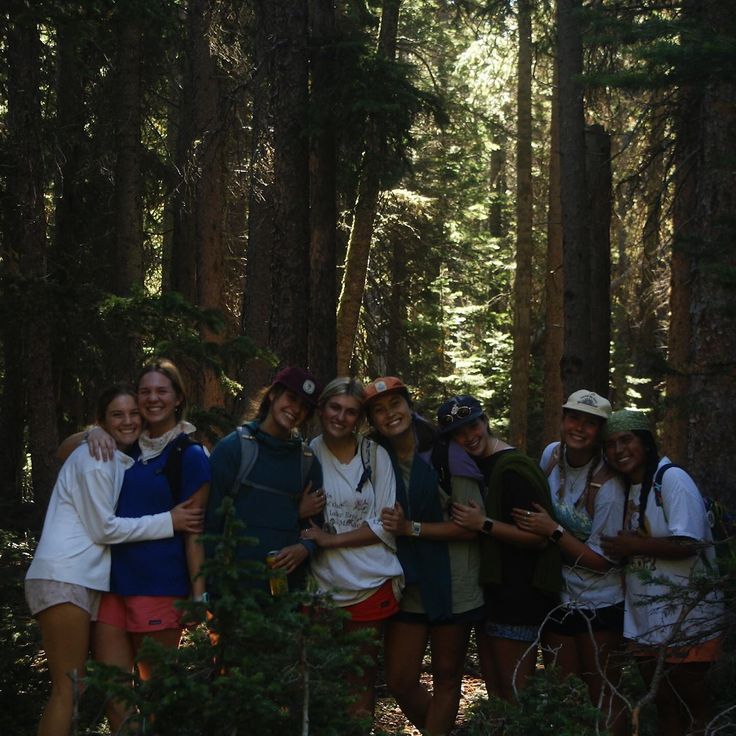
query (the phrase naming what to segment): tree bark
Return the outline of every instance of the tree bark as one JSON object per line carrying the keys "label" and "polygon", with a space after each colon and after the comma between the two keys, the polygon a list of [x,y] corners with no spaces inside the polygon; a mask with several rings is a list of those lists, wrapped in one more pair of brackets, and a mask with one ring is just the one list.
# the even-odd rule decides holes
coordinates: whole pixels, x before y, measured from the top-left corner
{"label": "tree bark", "polygon": [[523,451],[526,449],[531,333],[531,316],[533,195],[532,188],[532,52],[531,3],[527,0],[519,0],[517,7],[518,35],[517,94],[516,193],[516,264],[514,284],[514,338],[512,364],[512,382],[510,416],[510,443]]}
{"label": "tree bark", "polygon": [[[202,308],[225,312],[225,252],[223,232],[225,207],[225,146],[227,119],[222,100],[217,61],[213,55],[210,40],[212,32],[212,0],[192,0],[189,9],[189,25],[191,101],[190,113],[195,133],[192,152],[194,185],[191,189],[193,197],[189,207],[194,217],[194,231],[195,235],[197,304]],[[223,405],[224,399],[220,380],[211,366],[200,365],[195,396],[199,405],[206,409]],[[221,343],[225,334],[215,332],[205,326],[200,329],[203,341]]]}
{"label": "tree bark", "polygon": [[[130,296],[135,290],[143,288],[143,221],[141,179],[141,160],[142,156],[141,135],[141,23],[139,14],[123,8],[116,15],[117,33],[117,45],[116,94],[114,100],[115,127],[114,216],[115,247],[114,254],[114,293],[123,296]],[[124,375],[134,375],[139,361],[139,341],[135,335],[125,335],[124,344],[119,345],[119,355],[120,367]]]}
{"label": "tree bark", "polygon": [[337,368],[336,343],[336,318],[337,296],[336,270],[337,266],[336,143],[331,100],[334,92],[335,36],[335,10],[333,0],[311,0],[311,106],[314,129],[311,140],[310,159],[310,198],[311,220],[310,257],[309,365],[318,379],[323,383],[335,376]]}
{"label": "tree bark", "polygon": [[563,237],[564,297],[564,351],[561,366],[564,394],[568,395],[578,389],[591,386],[593,376],[590,367],[590,286],[589,233],[586,225],[588,216],[585,165],[584,116],[582,81],[582,41],[579,15],[581,8],[581,0],[557,0],[557,56],[559,88],[560,152],[560,172]]}
{"label": "tree bark", "polygon": [[609,360],[611,329],[611,304],[610,291],[611,281],[610,234],[612,185],[610,136],[597,124],[586,129],[586,180],[588,188],[590,235],[589,254],[590,266],[589,301],[590,305],[589,326],[590,342],[588,350],[588,357],[590,364],[590,381],[585,386],[604,396],[609,395]]}
{"label": "tree bark", "polygon": [[563,290],[564,284],[562,220],[560,194],[559,115],[558,85],[557,72],[555,67],[551,108],[549,180],[545,293],[545,306],[544,377],[543,387],[544,403],[544,441],[550,441],[558,437],[560,429],[561,406],[564,402],[561,368],[564,332]]}
{"label": "tree bark", "polygon": [[115,207],[114,222],[116,242],[115,259],[115,292],[120,295],[130,295],[136,287],[143,287],[143,240],[141,178],[141,35],[139,15],[122,9],[117,18],[117,80],[115,100],[115,131],[116,153],[115,176]]}
{"label": "tree bark", "polygon": [[[694,213],[695,236],[688,254],[690,262],[690,381],[688,403],[688,447],[687,466],[705,493],[723,497],[730,503],[736,502],[736,489],[733,483],[733,421],[736,414],[736,313],[733,296],[733,280],[736,273],[736,223],[733,216],[736,211],[736,167],[733,156],[726,153],[736,151],[736,84],[732,77],[716,68],[704,87],[699,116],[696,179],[696,207]],[[708,0],[700,4],[706,38],[735,38],[736,21],[731,4]]]}
{"label": "tree bark", "polygon": [[[357,198],[346,258],[337,316],[337,362],[339,375],[349,373],[353,349],[365,284],[369,254],[380,189],[380,179],[385,143],[375,120],[369,119],[368,123]],[[389,61],[395,59],[400,0],[383,0],[377,53]]]}
{"label": "tree bark", "polygon": [[[273,313],[272,256],[276,247],[273,198],[274,188],[274,156],[271,117],[270,81],[272,74],[270,69],[273,59],[270,29],[274,27],[271,3],[258,1],[254,6],[254,62],[252,116],[252,144],[249,175],[248,234],[242,316],[242,330],[260,351],[268,351],[272,343],[271,333],[275,326]],[[273,372],[270,363],[266,358],[255,358],[241,374],[245,399],[252,398],[268,381]]]}
{"label": "tree bark", "polygon": [[24,366],[26,384],[29,388],[27,410],[29,447],[31,455],[33,490],[38,522],[43,518],[57,470],[54,455],[58,442],[56,419],[56,404],[53,388],[53,366],[50,322],[51,304],[48,281],[45,205],[45,180],[42,142],[42,115],[40,97],[40,72],[41,46],[38,27],[29,12],[17,14],[10,26],[7,45],[8,65],[8,132],[11,155],[10,190],[15,196],[15,232],[20,251],[20,270],[25,280],[22,312],[18,317],[22,327],[24,351],[14,358]]}
{"label": "tree bark", "polygon": [[272,328],[272,347],[282,364],[307,365],[308,355],[309,290],[310,282],[309,167],[309,150],[308,139],[304,132],[304,122],[308,113],[308,59],[307,48],[308,14],[306,0],[278,0],[274,5],[276,37],[274,48],[273,107],[274,150],[274,211],[276,232],[273,257],[274,289],[273,310],[276,324]]}

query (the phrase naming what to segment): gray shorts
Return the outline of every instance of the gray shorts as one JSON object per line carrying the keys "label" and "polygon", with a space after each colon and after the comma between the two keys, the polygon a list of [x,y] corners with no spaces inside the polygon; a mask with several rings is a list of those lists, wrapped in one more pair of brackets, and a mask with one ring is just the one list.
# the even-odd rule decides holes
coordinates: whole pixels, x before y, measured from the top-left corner
{"label": "gray shorts", "polygon": [[92,620],[96,620],[101,595],[100,591],[94,590],[75,584],[43,579],[31,579],[25,581],[25,598],[32,615],[36,616],[42,611],[53,606],[65,603],[70,603],[88,612]]}

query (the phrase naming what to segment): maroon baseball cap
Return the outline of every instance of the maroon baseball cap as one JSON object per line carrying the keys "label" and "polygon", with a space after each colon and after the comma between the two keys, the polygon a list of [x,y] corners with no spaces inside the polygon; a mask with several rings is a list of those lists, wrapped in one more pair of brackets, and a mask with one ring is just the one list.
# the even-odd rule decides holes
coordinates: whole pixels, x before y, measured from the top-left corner
{"label": "maroon baseball cap", "polygon": [[273,381],[273,385],[278,384],[282,385],[303,399],[306,403],[312,407],[316,407],[320,393],[320,388],[314,376],[308,370],[298,367],[286,367],[278,372]]}

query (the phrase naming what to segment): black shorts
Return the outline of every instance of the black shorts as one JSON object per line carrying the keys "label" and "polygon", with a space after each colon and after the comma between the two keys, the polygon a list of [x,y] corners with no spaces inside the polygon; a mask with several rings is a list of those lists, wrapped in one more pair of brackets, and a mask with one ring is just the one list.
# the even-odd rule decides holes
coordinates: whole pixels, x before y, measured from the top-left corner
{"label": "black shorts", "polygon": [[435,623],[430,622],[426,614],[406,611],[399,611],[387,620],[396,622],[414,624],[420,624],[432,626],[472,624],[482,621],[486,618],[486,612],[485,605],[477,608],[453,615],[449,620]]}
{"label": "black shorts", "polygon": [[544,624],[543,633],[548,632],[566,636],[573,636],[586,633],[590,631],[613,631],[623,633],[624,602],[613,605],[596,609],[586,609],[561,606],[552,611]]}

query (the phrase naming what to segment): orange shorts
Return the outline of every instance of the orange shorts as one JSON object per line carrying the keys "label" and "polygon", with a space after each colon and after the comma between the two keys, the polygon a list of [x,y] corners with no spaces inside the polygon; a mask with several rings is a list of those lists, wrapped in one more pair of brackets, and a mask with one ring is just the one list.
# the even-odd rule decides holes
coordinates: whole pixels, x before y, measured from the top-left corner
{"label": "orange shorts", "polygon": [[342,609],[350,614],[352,621],[361,622],[380,621],[388,618],[394,615],[399,609],[399,604],[393,592],[393,581],[389,579],[382,584],[380,588],[365,600],[353,605],[345,607]]}
{"label": "orange shorts", "polygon": [[[669,664],[677,664],[701,662],[713,662],[720,658],[723,641],[722,636],[688,647],[666,647],[665,662]],[[643,645],[629,640],[629,650],[635,657],[650,658],[659,658],[661,647],[653,645]]]}
{"label": "orange shorts", "polygon": [[101,600],[97,618],[99,622],[120,628],[132,633],[141,633],[171,629],[182,629],[182,610],[175,606],[176,601],[186,600],[185,598],[169,596],[123,596],[111,593],[104,593]]}

